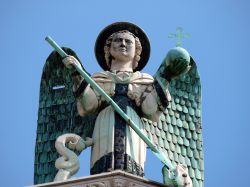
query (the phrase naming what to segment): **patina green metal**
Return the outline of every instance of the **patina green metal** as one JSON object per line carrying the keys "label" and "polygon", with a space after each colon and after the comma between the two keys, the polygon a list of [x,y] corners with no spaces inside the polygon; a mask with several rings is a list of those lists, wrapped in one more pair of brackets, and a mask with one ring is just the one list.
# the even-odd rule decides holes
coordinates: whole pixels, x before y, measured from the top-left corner
{"label": "patina green metal", "polygon": [[[75,100],[72,89],[73,84],[70,70],[66,68],[61,61],[62,59],[57,52],[53,51],[46,60],[43,70],[40,86],[39,103],[36,136],[36,142],[34,166],[34,184],[38,184],[48,182],[52,182],[57,172],[55,165],[55,161],[59,156],[54,146],[56,138],[61,135],[67,133],[74,133],[80,135],[84,139],[87,137],[91,137],[93,130],[96,115],[90,115],[86,117],[80,117],[77,111]],[[74,51],[68,48],[63,48],[64,51],[78,59]]]}
{"label": "patina green metal", "polygon": [[[204,162],[202,140],[201,109],[201,87],[200,78],[195,61],[191,58],[190,64],[192,67],[187,73],[171,81],[169,85],[169,89],[171,97],[171,101],[164,113],[159,122],[163,126],[155,126],[148,120],[143,118],[146,132],[153,142],[155,144],[166,154],[174,166],[178,164],[183,164],[187,165],[190,176],[193,182],[193,187],[203,187],[204,175]],[[160,67],[155,76],[160,78],[161,82],[165,82],[160,77],[162,71]],[[161,133],[155,133],[159,131]],[[164,143],[162,145],[162,139]]]}
{"label": "patina green metal", "polygon": [[[172,175],[171,178],[174,179],[175,175],[175,171],[174,173],[175,168],[170,161],[158,148],[144,133],[144,132],[139,129],[135,123],[131,120],[129,116],[126,115],[123,111],[105,92],[94,80],[92,80],[90,76],[80,67],[76,65],[75,66],[76,69],[83,77],[98,93],[102,95],[105,99],[113,108],[127,123],[139,136],[150,148],[152,151],[161,162],[170,170]],[[46,41],[60,54],[63,58],[67,56],[67,55],[51,37],[46,37]]]}
{"label": "patina green metal", "polygon": [[[195,61],[191,58],[190,64],[192,67],[188,73],[177,78],[171,81],[168,87],[172,98],[167,108],[161,116],[159,123],[152,123],[152,121],[142,118],[145,127],[145,131],[148,137],[158,149],[164,153],[169,159],[173,166],[179,164],[183,164],[187,165],[189,174],[192,179],[194,187],[202,187],[204,179],[204,161],[202,141],[201,108],[201,89],[200,78]],[[54,141],[59,135],[70,132],[82,135],[82,137],[91,136],[91,129],[94,125],[95,118],[93,115],[93,120],[89,119],[83,119],[77,115],[77,111],[72,110],[75,101],[72,91],[72,81],[70,76],[69,69],[65,68],[58,53],[53,52],[47,60],[43,73],[40,89],[40,98],[39,107],[36,148],[35,167],[35,183],[42,183],[52,181],[56,170],[54,166],[54,162],[58,155],[54,150]],[[53,87],[57,85],[64,85],[64,88],[53,91]],[[160,68],[154,77],[158,76],[163,72]],[[75,56],[68,51],[62,48],[67,54]],[[163,79],[159,80],[164,83]]]}
{"label": "patina green metal", "polygon": [[183,32],[183,28],[181,27],[177,27],[176,29],[176,33],[171,33],[167,36],[170,38],[175,38],[176,40],[176,47],[181,46],[182,44],[182,39],[187,38],[191,37],[190,36],[190,35],[186,33],[185,35]]}

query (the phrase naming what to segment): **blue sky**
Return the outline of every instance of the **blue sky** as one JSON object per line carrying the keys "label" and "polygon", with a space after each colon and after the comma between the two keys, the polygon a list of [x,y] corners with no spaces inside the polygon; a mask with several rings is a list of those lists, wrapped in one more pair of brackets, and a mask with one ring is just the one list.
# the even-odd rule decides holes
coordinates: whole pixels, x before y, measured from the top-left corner
{"label": "blue sky", "polygon": [[[168,38],[168,34],[175,31],[176,27],[180,26],[192,37],[183,41],[183,47],[187,49],[196,61],[202,80],[203,136],[205,156],[205,185],[209,187],[224,186],[248,186],[250,159],[250,142],[248,134],[250,130],[249,76],[250,71],[249,58],[250,26],[249,22],[250,14],[250,3],[246,0],[208,0],[159,0],[155,1],[145,0],[129,0],[122,2],[111,0],[106,1],[90,0],[74,0],[70,1],[62,0],[50,0],[37,1],[25,0],[21,1],[15,0],[1,0],[0,5],[0,48],[1,70],[0,79],[1,83],[0,128],[0,145],[1,149],[0,156],[1,165],[0,176],[0,185],[13,187],[30,185],[33,181],[33,165],[40,78],[45,60],[52,49],[44,40],[46,35],[51,35],[60,45],[70,47],[76,51],[86,69],[91,73],[102,71],[96,62],[93,50],[96,37],[105,26],[116,21],[130,21],[142,27],[148,35],[151,43],[152,51],[149,62],[143,72],[154,74],[168,50],[175,46],[174,40]],[[146,166],[146,177],[154,180],[161,181],[161,164],[149,152]],[[80,158],[87,168],[81,170],[79,176],[88,174],[88,151]]]}

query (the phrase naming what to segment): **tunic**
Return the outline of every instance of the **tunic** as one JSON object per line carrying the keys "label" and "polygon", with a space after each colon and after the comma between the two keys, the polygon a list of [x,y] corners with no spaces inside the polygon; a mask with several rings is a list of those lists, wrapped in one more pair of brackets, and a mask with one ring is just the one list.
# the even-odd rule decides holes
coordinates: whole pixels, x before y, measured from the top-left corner
{"label": "tunic", "polygon": [[[95,125],[92,137],[94,143],[91,152],[91,161],[90,166],[91,170],[91,174],[95,174],[119,169],[136,175],[143,176],[144,174],[144,165],[146,158],[146,145],[142,139],[136,134],[132,128],[128,126],[124,120],[115,112],[111,106],[107,104],[103,97],[88,85],[78,100],[78,110],[80,114],[85,115],[89,113],[98,112],[98,116],[95,122]],[[141,118],[144,117],[157,122],[162,111],[170,99],[169,93],[167,89],[162,87],[148,74],[137,72],[107,72],[96,73],[92,77],[100,87],[102,87],[104,90],[137,125],[144,132],[144,127]]]}

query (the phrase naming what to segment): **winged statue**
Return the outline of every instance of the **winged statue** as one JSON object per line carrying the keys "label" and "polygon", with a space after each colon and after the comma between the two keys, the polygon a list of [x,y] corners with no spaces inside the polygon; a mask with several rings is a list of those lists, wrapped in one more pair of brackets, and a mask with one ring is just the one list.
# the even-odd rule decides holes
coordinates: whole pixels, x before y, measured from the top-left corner
{"label": "winged statue", "polygon": [[[154,76],[140,72],[147,63],[150,55],[150,43],[144,31],[136,25],[128,22],[115,22],[102,30],[96,40],[95,51],[97,61],[104,71],[93,74],[91,78],[130,120],[125,120],[107,99],[105,95],[101,94],[77,69],[86,72],[75,52],[68,48],[61,48],[68,56],[62,58],[57,51],[53,51],[46,60],[41,79],[35,154],[34,177],[34,184],[50,182],[59,178],[68,178],[78,170],[78,164],[77,155],[88,146],[91,146],[90,175],[116,170],[120,170],[143,177],[147,145],[154,153],[155,149],[169,161],[169,165],[165,165],[162,170],[164,184],[171,186],[187,186],[202,187],[204,179],[204,169],[202,139],[201,112],[201,90],[200,79],[195,61],[184,48],[178,47],[171,49],[167,54]],[[73,159],[67,174],[59,173],[67,171],[62,167],[69,166],[67,154],[71,154]],[[66,151],[60,148],[68,147],[72,150]],[[61,166],[62,160],[68,163]],[[170,165],[175,168],[172,172]],[[171,171],[175,176],[174,180]],[[132,123],[136,124],[134,128]]]}

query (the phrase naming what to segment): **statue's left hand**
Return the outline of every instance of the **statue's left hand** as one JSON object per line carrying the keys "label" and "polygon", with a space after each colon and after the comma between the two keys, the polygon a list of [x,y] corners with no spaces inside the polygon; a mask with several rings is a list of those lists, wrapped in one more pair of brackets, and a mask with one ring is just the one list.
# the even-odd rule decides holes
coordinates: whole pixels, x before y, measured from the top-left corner
{"label": "statue's left hand", "polygon": [[166,71],[168,71],[165,73],[169,74],[169,75],[171,78],[172,79],[179,76],[180,75],[185,73],[192,67],[188,64],[190,63],[185,59],[181,58],[177,58],[175,59],[166,67]]}
{"label": "statue's left hand", "polygon": [[168,53],[166,58],[165,59],[165,69],[162,76],[169,80],[169,81],[189,71],[191,67],[190,64],[190,56],[186,50],[180,47],[178,47],[171,49]]}

